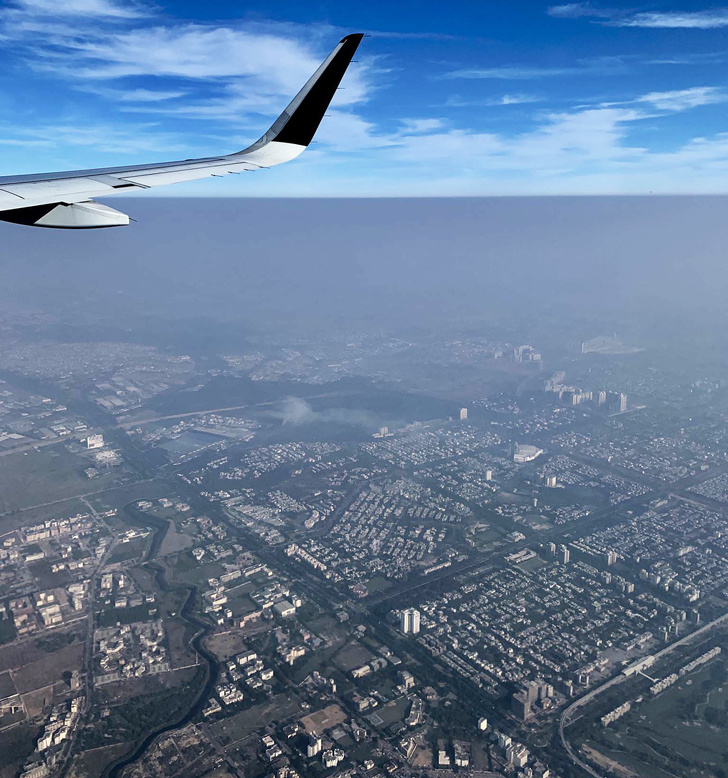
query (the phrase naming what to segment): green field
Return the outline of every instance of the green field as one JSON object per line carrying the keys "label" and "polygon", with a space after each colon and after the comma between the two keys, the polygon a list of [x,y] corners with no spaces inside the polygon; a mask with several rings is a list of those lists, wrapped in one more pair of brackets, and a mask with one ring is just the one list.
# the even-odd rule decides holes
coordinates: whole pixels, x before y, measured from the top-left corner
{"label": "green field", "polygon": [[90,483],[83,469],[89,467],[90,461],[69,451],[60,444],[37,450],[10,455],[3,458],[0,470],[0,513],[21,509],[53,501],[71,498],[84,493],[101,490],[112,486],[118,476],[122,473],[121,469],[104,474]]}
{"label": "green field", "polygon": [[706,777],[725,778],[728,774],[728,659],[722,655],[700,670],[682,678],[673,686],[655,698],[646,695],[644,701],[617,722],[606,728],[596,725],[582,742],[625,768],[624,777],[629,773],[645,778],[691,778]]}

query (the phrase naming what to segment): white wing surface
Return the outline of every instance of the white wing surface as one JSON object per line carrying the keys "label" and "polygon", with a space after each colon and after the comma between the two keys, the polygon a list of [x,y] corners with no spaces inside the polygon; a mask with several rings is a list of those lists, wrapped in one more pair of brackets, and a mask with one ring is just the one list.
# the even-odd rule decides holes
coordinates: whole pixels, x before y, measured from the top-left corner
{"label": "white wing surface", "polygon": [[343,38],[281,115],[258,141],[241,151],[216,157],[143,165],[20,176],[0,177],[0,220],[31,226],[84,229],[128,225],[130,217],[105,205],[95,202],[91,198],[144,190],[152,187],[267,168],[294,159],[309,145],[362,39],[363,34],[352,34]]}

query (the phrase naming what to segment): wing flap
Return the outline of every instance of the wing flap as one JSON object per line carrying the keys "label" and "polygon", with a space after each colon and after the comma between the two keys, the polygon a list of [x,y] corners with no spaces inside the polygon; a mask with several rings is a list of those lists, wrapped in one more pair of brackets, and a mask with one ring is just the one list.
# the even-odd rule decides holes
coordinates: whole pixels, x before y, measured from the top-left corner
{"label": "wing flap", "polygon": [[36,202],[53,200],[59,196],[70,196],[79,194],[96,195],[113,193],[114,188],[102,182],[89,178],[74,178],[69,180],[63,179],[55,181],[48,181],[13,184],[3,186],[3,190],[26,200]]}

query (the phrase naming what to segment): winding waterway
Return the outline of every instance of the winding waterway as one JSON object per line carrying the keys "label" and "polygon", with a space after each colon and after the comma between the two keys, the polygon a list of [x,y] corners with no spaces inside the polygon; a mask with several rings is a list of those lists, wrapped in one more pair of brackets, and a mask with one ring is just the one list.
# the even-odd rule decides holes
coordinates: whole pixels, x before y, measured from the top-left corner
{"label": "winding waterway", "polygon": [[[204,639],[212,629],[210,623],[199,617],[195,612],[195,606],[198,587],[191,585],[176,585],[168,583],[165,566],[154,560],[168,527],[168,522],[145,515],[143,519],[144,523],[155,527],[154,538],[147,555],[146,567],[154,571],[155,579],[160,590],[165,592],[186,591],[187,595],[179,614],[182,619],[198,629],[190,644],[202,660],[206,678],[204,685],[187,711],[176,719],[167,722],[151,731],[137,746],[132,752],[125,755],[108,765],[102,774],[102,778],[120,778],[125,768],[139,759],[158,737],[164,733],[184,726],[197,716],[204,707],[218,679],[219,664],[214,655],[203,644]],[[139,522],[141,516],[137,514],[133,517]],[[134,508],[130,512],[134,514]]]}

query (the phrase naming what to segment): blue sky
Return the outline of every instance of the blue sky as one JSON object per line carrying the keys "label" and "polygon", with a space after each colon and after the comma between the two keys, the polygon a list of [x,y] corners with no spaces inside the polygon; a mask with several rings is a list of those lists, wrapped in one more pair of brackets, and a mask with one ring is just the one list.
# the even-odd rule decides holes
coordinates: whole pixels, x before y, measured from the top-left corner
{"label": "blue sky", "polygon": [[10,174],[159,161],[235,151],[258,138],[342,35],[356,30],[370,32],[314,144],[298,161],[255,175],[186,184],[158,190],[163,195],[258,196],[412,196],[728,192],[728,6],[701,6],[694,1],[639,4],[452,1],[325,0],[321,2],[130,2],[120,0],[6,0],[0,6],[0,173]]}

